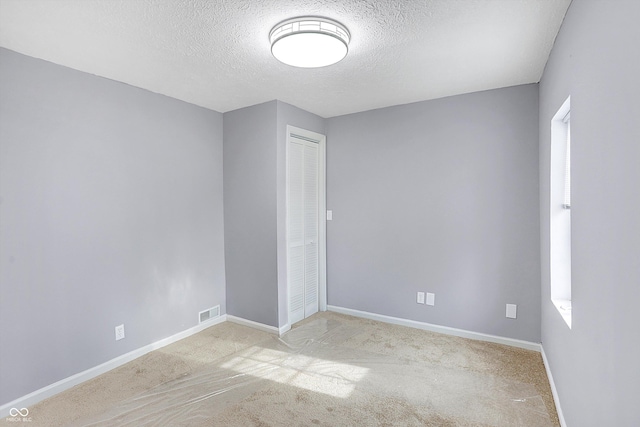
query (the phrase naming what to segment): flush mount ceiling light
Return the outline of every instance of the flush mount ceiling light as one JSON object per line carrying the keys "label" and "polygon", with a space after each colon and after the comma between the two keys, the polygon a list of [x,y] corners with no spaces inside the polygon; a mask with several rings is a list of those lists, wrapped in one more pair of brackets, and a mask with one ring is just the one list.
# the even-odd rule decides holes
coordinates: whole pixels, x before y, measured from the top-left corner
{"label": "flush mount ceiling light", "polygon": [[271,51],[275,58],[284,63],[296,67],[309,68],[324,67],[338,62],[346,56],[350,39],[350,32],[340,23],[330,19],[318,17],[299,17],[284,21],[274,27],[270,33]]}

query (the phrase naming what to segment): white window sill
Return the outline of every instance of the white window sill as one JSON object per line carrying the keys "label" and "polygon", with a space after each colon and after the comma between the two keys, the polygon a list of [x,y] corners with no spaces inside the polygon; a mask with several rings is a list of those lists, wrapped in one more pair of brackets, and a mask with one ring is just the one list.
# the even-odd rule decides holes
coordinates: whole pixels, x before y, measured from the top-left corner
{"label": "white window sill", "polygon": [[552,299],[552,301],[558,311],[561,315],[567,325],[571,330],[572,306],[571,300],[561,299]]}

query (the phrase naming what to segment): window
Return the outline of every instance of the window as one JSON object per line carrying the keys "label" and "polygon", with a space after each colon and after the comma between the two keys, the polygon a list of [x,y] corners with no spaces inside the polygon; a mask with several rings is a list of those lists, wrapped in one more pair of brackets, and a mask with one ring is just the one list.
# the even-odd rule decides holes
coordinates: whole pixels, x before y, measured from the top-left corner
{"label": "window", "polygon": [[568,98],[553,118],[551,122],[550,203],[550,240],[551,300],[566,323],[571,329],[571,312],[572,308],[571,299],[571,135],[570,112],[570,98]]}

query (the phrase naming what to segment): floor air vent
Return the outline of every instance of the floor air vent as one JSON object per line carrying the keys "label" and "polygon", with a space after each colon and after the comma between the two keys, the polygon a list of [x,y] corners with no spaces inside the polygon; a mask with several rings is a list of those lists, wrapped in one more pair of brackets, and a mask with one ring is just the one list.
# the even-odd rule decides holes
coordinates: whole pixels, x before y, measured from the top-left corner
{"label": "floor air vent", "polygon": [[199,323],[202,323],[209,320],[220,316],[220,307],[219,305],[212,308],[206,310],[199,313]]}

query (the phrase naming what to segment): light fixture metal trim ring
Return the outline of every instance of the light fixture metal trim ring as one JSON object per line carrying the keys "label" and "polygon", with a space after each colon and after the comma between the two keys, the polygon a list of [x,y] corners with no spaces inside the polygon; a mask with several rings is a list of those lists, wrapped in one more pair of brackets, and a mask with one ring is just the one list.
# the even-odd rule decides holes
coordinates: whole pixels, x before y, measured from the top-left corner
{"label": "light fixture metal trim ring", "polygon": [[304,16],[293,18],[283,21],[278,24],[270,31],[269,36],[272,54],[278,59],[283,61],[274,54],[274,47],[277,42],[287,37],[302,34],[319,34],[332,37],[340,41],[345,46],[345,51],[344,55],[341,59],[348,53],[348,48],[351,36],[348,30],[345,26],[338,22],[329,18],[313,16]]}

